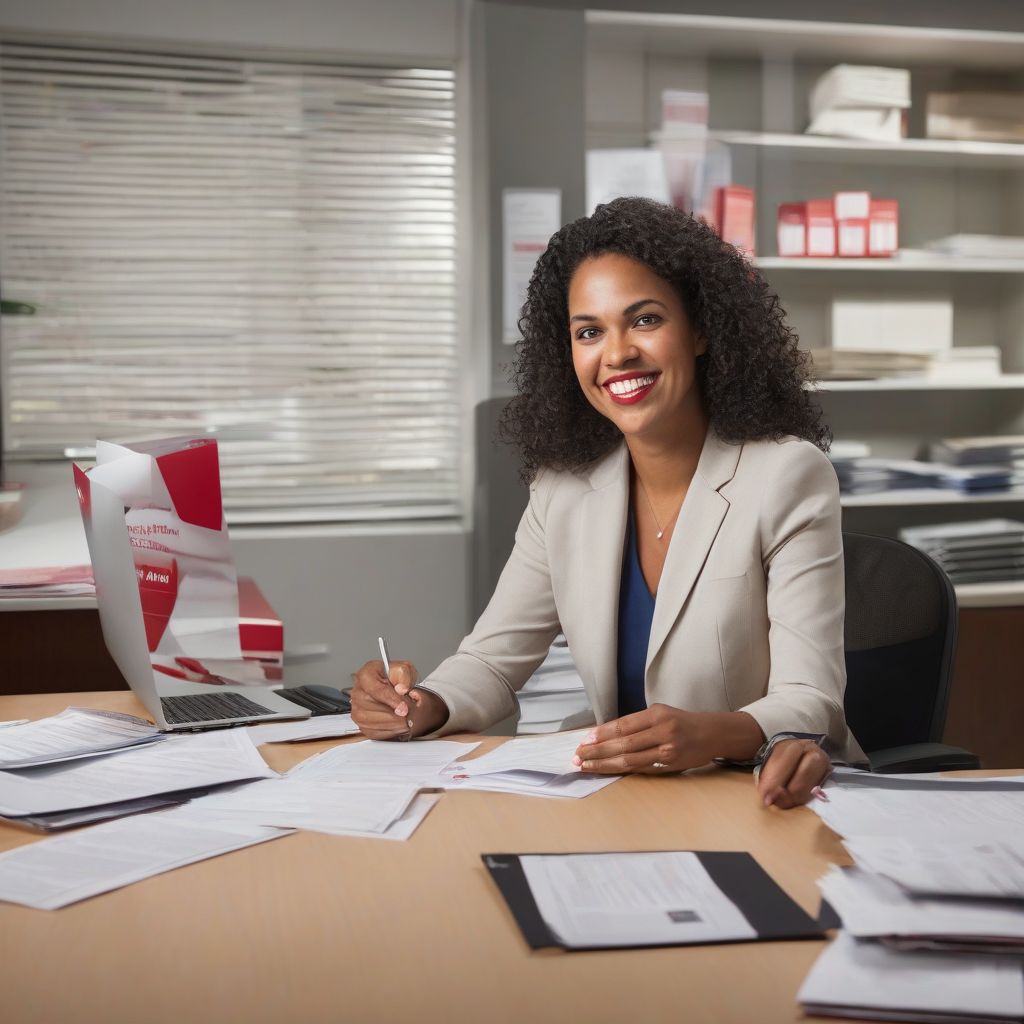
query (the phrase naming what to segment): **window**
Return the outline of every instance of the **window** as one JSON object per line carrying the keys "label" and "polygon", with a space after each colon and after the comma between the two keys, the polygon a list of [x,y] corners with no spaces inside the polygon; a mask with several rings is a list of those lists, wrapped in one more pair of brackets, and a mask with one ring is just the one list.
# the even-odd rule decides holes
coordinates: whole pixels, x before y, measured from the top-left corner
{"label": "window", "polygon": [[454,77],[450,68],[256,60],[3,40],[0,44],[0,127],[2,134],[2,297],[36,307],[35,315],[5,315],[2,324],[4,446],[6,459],[60,459],[101,439],[124,440],[211,433],[219,438],[225,503],[231,522],[440,517],[458,514],[460,428],[455,296]]}

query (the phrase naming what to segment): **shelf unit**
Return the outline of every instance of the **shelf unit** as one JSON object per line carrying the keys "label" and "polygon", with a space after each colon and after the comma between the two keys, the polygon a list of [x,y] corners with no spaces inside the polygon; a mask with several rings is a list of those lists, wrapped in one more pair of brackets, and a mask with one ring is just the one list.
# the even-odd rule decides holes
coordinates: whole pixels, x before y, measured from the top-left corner
{"label": "shelf unit", "polygon": [[[980,258],[946,254],[923,248],[928,241],[959,233],[1024,235],[1024,144],[925,139],[924,100],[930,90],[1001,86],[1024,92],[1024,33],[694,15],[592,11],[587,13],[587,147],[658,145],[660,140],[660,99],[663,89],[699,90],[709,94],[709,138],[729,150],[733,181],[755,189],[758,209],[756,264],[780,296],[790,322],[807,348],[827,346],[832,300],[877,295],[887,298],[952,298],[955,346],[998,346],[1004,371],[997,378],[938,380],[919,378],[816,382],[812,387],[837,440],[865,440],[878,457],[921,458],[929,444],[947,436],[1024,434],[1024,258]],[[775,254],[775,210],[778,203],[827,196],[844,189],[862,189],[900,202],[900,253],[892,259],[782,258]],[[839,62],[910,68],[912,104],[907,138],[895,143],[806,135],[809,93],[820,74]],[[965,496],[937,490],[843,496],[845,528],[896,535],[902,526],[1007,515],[1024,520],[1024,493]],[[987,585],[976,585],[971,600],[983,600]]]}

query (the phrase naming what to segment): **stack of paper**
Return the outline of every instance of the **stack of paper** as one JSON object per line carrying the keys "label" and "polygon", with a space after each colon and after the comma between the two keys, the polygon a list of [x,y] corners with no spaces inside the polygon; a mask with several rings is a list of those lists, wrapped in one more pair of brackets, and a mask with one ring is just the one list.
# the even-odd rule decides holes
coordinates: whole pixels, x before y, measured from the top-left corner
{"label": "stack of paper", "polygon": [[577,671],[571,654],[563,638],[558,638],[553,645],[546,660],[518,693],[520,713],[517,729],[519,735],[550,733],[592,724],[594,720],[589,700],[584,690],[583,682]]}
{"label": "stack of paper", "polygon": [[926,102],[926,137],[931,138],[943,138],[1001,142],[1024,142],[1024,94],[1017,92],[973,92],[929,92]]}
{"label": "stack of paper", "polygon": [[91,564],[70,566],[20,568],[0,570],[0,597],[21,598],[45,598],[95,595],[95,589]]}
{"label": "stack of paper", "polygon": [[932,354],[923,352],[906,352],[878,349],[856,351],[830,348],[818,348],[810,351],[814,366],[815,376],[823,380],[866,380],[884,377],[923,377],[932,364]]}
{"label": "stack of paper", "polygon": [[445,789],[467,789],[514,793],[534,796],[576,798],[587,797],[622,777],[584,774],[573,763],[573,755],[590,730],[585,729],[566,733],[559,733],[541,737],[510,740],[486,755],[451,766],[442,776],[440,783]]}
{"label": "stack of paper", "polygon": [[815,801],[811,808],[839,835],[858,865],[852,868],[833,867],[819,883],[824,898],[841,919],[844,931],[819,960],[798,995],[806,1012],[914,1020],[1024,1020],[1024,991],[1020,961],[1002,958],[1024,952],[1024,803],[1024,776],[992,778],[949,778],[938,775],[876,776],[840,768],[824,789],[828,801]]}
{"label": "stack of paper", "polygon": [[111,712],[71,707],[55,716],[3,729],[0,733],[0,770],[16,769],[94,756],[116,750],[162,740],[166,737],[149,722],[133,716]]}
{"label": "stack of paper", "polygon": [[350,713],[333,715],[319,715],[304,720],[269,723],[247,727],[247,731],[256,745],[271,743],[290,743],[342,737],[358,734],[360,730],[353,720]]}
{"label": "stack of paper", "polygon": [[817,81],[810,95],[810,124],[807,130],[808,134],[831,135],[879,141],[899,141],[903,135],[903,111],[910,107],[910,74],[907,69],[851,65],[834,66]]}
{"label": "stack of paper", "polygon": [[44,827],[52,814],[60,824],[66,824],[67,812],[76,812],[78,825],[124,812],[125,801],[137,801],[242,781],[277,776],[261,758],[249,737],[242,730],[214,732],[192,736],[171,736],[162,742],[85,759],[10,771],[0,771],[0,815],[11,820]]}
{"label": "stack of paper", "polygon": [[928,251],[955,257],[978,259],[1024,259],[1024,236],[1010,236],[960,233],[925,242],[923,248]]}
{"label": "stack of paper", "polygon": [[[905,528],[900,531],[901,539],[923,551],[936,560],[954,583],[988,582],[1024,579],[1024,523],[1005,519],[991,519],[967,523],[945,523],[924,527]],[[967,467],[977,472],[982,467]]]}

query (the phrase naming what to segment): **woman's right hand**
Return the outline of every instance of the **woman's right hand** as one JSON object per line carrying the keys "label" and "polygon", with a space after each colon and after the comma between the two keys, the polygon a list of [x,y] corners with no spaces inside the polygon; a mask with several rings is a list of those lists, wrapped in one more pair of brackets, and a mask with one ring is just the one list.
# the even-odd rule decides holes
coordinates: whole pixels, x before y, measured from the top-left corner
{"label": "woman's right hand", "polygon": [[433,732],[447,721],[448,709],[441,699],[429,691],[415,688],[418,673],[410,662],[391,660],[390,665],[390,678],[385,674],[382,660],[366,662],[352,677],[354,686],[351,693],[352,719],[366,737],[377,740],[404,739]]}

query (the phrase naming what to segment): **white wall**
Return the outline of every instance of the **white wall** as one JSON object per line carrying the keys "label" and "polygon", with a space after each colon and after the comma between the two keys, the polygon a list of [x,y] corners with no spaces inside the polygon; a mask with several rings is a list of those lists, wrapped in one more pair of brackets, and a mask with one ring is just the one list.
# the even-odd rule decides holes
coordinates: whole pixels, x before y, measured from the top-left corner
{"label": "white wall", "polygon": [[[308,665],[309,681],[347,680],[349,673],[374,655],[376,635],[387,633],[394,656],[414,661],[426,673],[455,648],[467,625],[469,580],[467,531],[462,526],[430,527],[413,525],[399,528],[320,528],[277,530],[232,529],[232,540],[239,572],[256,578],[286,624],[286,644],[327,643],[332,649],[330,659]],[[461,0],[113,0],[0,0],[0,30],[229,48],[255,48],[329,55],[388,58],[415,55],[424,60],[459,61],[462,54]],[[10,532],[0,535],[0,562],[18,565],[18,539]],[[19,479],[18,464],[7,467],[8,479]],[[480,374],[469,366],[466,379]]]}

